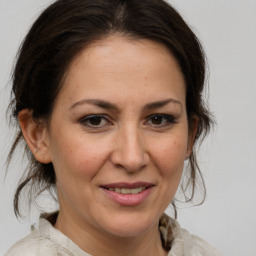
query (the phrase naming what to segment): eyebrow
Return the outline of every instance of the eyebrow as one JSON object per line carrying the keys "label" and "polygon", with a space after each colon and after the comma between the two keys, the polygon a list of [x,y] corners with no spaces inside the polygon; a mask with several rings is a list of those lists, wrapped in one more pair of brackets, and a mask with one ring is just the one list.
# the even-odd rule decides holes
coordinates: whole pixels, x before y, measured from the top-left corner
{"label": "eyebrow", "polygon": [[101,108],[111,110],[118,111],[118,107],[115,105],[106,101],[97,99],[84,99],[82,100],[77,102],[73,104],[70,108],[70,110],[80,105],[86,104],[86,103],[88,104],[95,105]]}
{"label": "eyebrow", "polygon": [[[89,104],[97,106],[101,108],[115,111],[119,111],[119,108],[115,105],[111,103],[104,100],[94,99],[84,99],[82,100],[77,102],[71,105],[70,110],[80,105],[87,104]],[[146,110],[150,110],[159,108],[164,106],[170,103],[172,103],[180,105],[182,109],[182,103],[179,101],[171,98],[163,100],[154,102],[153,102],[146,104],[143,109]]]}
{"label": "eyebrow", "polygon": [[170,98],[169,99],[161,100],[163,101],[158,101],[146,104],[144,108],[144,110],[150,110],[159,108],[163,107],[169,103],[172,103],[180,105],[181,109],[182,107],[182,103],[180,101]]}

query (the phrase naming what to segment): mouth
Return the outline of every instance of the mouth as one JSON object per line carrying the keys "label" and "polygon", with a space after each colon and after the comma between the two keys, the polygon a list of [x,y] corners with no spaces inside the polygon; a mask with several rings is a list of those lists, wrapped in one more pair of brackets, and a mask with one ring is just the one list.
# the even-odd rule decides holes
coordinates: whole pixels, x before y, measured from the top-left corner
{"label": "mouth", "polygon": [[108,188],[104,188],[110,191],[113,191],[119,194],[125,194],[123,195],[130,194],[136,194],[140,193],[146,189],[148,188],[146,187],[139,187],[130,189],[128,188],[115,188],[112,187]]}
{"label": "mouth", "polygon": [[124,205],[137,205],[143,202],[151,193],[152,189],[154,186],[154,184],[143,182],[138,182],[136,183],[114,183],[100,186],[110,198],[119,204]]}

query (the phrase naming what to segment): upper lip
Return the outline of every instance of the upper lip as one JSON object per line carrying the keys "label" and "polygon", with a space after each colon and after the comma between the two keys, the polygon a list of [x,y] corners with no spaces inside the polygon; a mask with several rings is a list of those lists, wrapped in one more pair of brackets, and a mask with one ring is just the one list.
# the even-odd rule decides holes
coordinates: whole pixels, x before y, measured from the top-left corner
{"label": "upper lip", "polygon": [[139,182],[131,183],[123,182],[119,182],[117,183],[113,183],[101,185],[100,187],[109,188],[126,188],[131,189],[141,187],[150,187],[154,186],[154,184],[146,182]]}

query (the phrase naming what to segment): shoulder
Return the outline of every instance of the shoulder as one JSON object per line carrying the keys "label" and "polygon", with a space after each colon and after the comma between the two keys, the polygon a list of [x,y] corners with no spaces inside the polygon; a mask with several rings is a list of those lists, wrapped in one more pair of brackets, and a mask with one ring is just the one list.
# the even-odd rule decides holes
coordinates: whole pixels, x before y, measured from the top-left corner
{"label": "shoulder", "polygon": [[34,229],[29,235],[15,243],[8,251],[4,256],[20,256],[18,255],[26,256],[46,256],[44,255],[50,256],[54,256],[58,255],[57,251],[53,243],[48,239],[42,237],[39,231],[40,230]]}
{"label": "shoulder", "polygon": [[215,248],[203,239],[197,236],[192,234],[186,230],[185,229],[181,229],[181,237],[184,242],[184,250],[188,252],[189,252],[188,255],[203,256],[223,256]]}
{"label": "shoulder", "polygon": [[168,256],[179,256],[183,255],[188,256],[222,256],[217,250],[204,240],[199,237],[192,234],[186,230],[181,228],[178,222],[167,215],[163,214],[160,220],[160,224],[159,226],[161,234],[163,245],[164,248],[169,251]]}

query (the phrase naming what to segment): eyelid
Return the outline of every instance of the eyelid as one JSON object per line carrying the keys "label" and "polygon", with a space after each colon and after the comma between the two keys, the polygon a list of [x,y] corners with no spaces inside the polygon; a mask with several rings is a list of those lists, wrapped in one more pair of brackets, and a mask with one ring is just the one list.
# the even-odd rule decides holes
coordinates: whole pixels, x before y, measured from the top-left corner
{"label": "eyelid", "polygon": [[146,119],[146,123],[148,122],[154,117],[158,116],[163,118],[163,119],[167,120],[167,124],[165,123],[166,124],[155,125],[153,124],[154,127],[160,128],[170,126],[177,123],[177,120],[174,115],[168,114],[158,113],[153,114],[149,115]]}
{"label": "eyelid", "polygon": [[[109,125],[110,123],[111,125],[111,122],[107,116],[108,115],[102,114],[90,114],[88,115],[87,115],[79,119],[79,123],[89,128],[96,129],[100,129],[105,127]],[[100,125],[93,125],[87,124],[85,123],[91,119],[93,118],[99,118],[104,119],[107,123],[108,124]]]}
{"label": "eyelid", "polygon": [[[104,114],[88,114],[79,119],[78,121],[81,125],[90,129],[103,129],[113,124],[110,117],[108,115]],[[145,123],[144,124],[148,126],[148,125],[158,129],[163,128],[167,128],[171,126],[176,123],[177,123],[177,116],[176,118],[173,114],[159,113],[155,113],[146,117]],[[154,117],[160,117],[162,118],[162,122],[159,124],[150,123]],[[100,118],[101,120],[100,125],[94,124],[90,124],[90,119],[94,119],[92,118]],[[101,124],[103,121],[105,123]]]}
{"label": "eyelid", "polygon": [[171,119],[176,119],[173,114],[159,113],[155,113],[150,115],[146,118],[149,119],[156,116],[160,116],[164,118]]}

